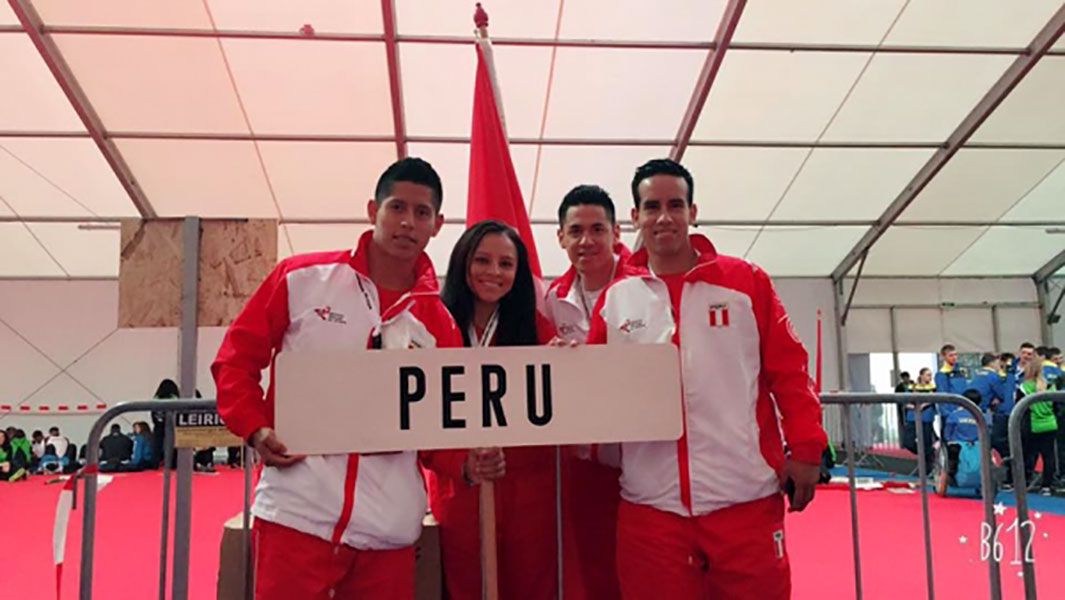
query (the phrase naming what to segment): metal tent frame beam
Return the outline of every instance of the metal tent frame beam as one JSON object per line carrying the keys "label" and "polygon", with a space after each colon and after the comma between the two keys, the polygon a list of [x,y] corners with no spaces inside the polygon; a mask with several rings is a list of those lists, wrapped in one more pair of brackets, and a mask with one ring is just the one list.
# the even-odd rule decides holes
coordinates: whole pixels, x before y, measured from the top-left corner
{"label": "metal tent frame beam", "polygon": [[1037,270],[1033,277],[1037,286],[1044,285],[1046,281],[1052,277],[1056,272],[1065,267],[1065,250],[1063,250]]}
{"label": "metal tent frame beam", "polygon": [[60,87],[106,161],[129,196],[132,203],[143,217],[150,218],[156,216],[156,212],[139,186],[117,147],[108,137],[101,120],[79,84],[54,41],[45,33],[42,20],[29,0],[9,0],[10,6],[22,25],[22,29],[28,36]]}
{"label": "metal tent frame beam", "polygon": [[401,78],[399,54],[397,40],[395,10],[395,0],[381,0],[385,47],[389,78],[389,83],[394,131],[394,140],[397,152],[397,158],[403,159],[408,155],[402,82]]}
{"label": "metal tent frame beam", "polygon": [[723,61],[746,4],[746,0],[730,0],[724,9],[713,43],[713,48],[709,51],[685,113],[680,124],[676,138],[670,153],[670,158],[678,162],[682,160],[712,87]]}
{"label": "metal tent frame beam", "polygon": [[865,234],[832,272],[832,278],[837,281],[844,277],[896,220],[928,184],[940,171],[1044,55],[1049,51],[1065,29],[1065,5],[1062,5],[1034,38],[1024,55],[1018,56],[948,138],[945,146],[934,154],[884,212],[873,227]]}
{"label": "metal tent frame beam", "polygon": [[[361,143],[392,143],[397,140],[395,135],[353,134],[300,134],[173,132],[141,131],[109,131],[105,134],[108,140],[138,139],[188,141],[308,142]],[[858,150],[885,149],[889,150],[928,149],[932,150],[945,148],[945,143],[929,142],[821,141],[743,140],[688,140],[686,147],[756,148],[777,149],[806,149],[813,148]],[[677,139],[593,138],[551,138],[517,137],[509,139],[511,145],[576,146],[637,146],[670,147],[677,143]],[[963,150],[1012,150],[1057,151],[1065,150],[1065,144],[1031,143],[969,142],[963,146]],[[0,138],[85,139],[93,137],[87,132],[70,131],[0,130]],[[406,143],[466,144],[471,140],[466,136],[434,136],[405,134],[403,138]]]}
{"label": "metal tent frame beam", "polygon": [[[807,228],[854,227],[867,227],[875,225],[876,221],[860,220],[847,221],[831,220],[776,220],[767,222],[760,219],[700,219],[695,222],[695,226],[712,227],[742,227],[759,228],[764,227]],[[1001,220],[997,221],[912,221],[896,222],[893,226],[900,227],[945,228],[968,227],[976,228],[991,227],[1042,228],[1065,227],[1065,221],[1023,221]],[[44,216],[0,215],[0,223],[59,223],[93,225],[119,224],[123,219],[137,218],[132,216]],[[282,225],[322,225],[369,224],[369,220],[363,217],[343,218],[287,217],[278,222]],[[555,218],[534,218],[530,220],[532,225],[557,226]],[[445,224],[465,224],[464,218],[446,219]],[[160,220],[177,220],[183,217],[175,216],[153,217]],[[622,229],[627,230],[630,226],[622,223]],[[1056,260],[1063,260],[1060,255]]]}
{"label": "metal tent frame beam", "polygon": [[[336,41],[356,43],[379,43],[387,41],[387,34],[365,33],[314,33],[250,30],[221,30],[107,26],[57,25],[45,25],[40,32],[47,34],[164,37],[187,37],[221,39],[259,39],[285,41]],[[1026,55],[1028,48],[1005,46],[879,45],[873,44],[834,44],[747,42],[731,42],[730,47],[737,50],[780,52],[834,52],[908,54],[996,55]],[[686,42],[663,40],[621,40],[566,38],[559,39],[510,37],[506,38],[493,38],[493,45],[512,46],[694,50],[709,50],[715,47],[714,42]],[[396,33],[395,40],[399,43],[458,45],[472,44],[474,40],[465,36],[437,35],[403,35]],[[22,32],[18,27],[0,26],[0,34]],[[1049,50],[1047,55],[1065,55],[1065,50]]]}

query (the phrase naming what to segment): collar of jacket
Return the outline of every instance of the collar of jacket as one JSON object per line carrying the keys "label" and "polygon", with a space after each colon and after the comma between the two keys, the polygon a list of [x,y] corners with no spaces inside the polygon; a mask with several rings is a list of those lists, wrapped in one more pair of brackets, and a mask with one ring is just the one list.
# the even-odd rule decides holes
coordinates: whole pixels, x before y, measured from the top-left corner
{"label": "collar of jacket", "polygon": [[[709,280],[712,266],[716,263],[719,254],[710,240],[701,234],[691,234],[689,238],[693,249],[697,255],[696,265],[684,275],[686,281],[705,281]],[[632,255],[625,265],[629,275],[651,276],[649,266],[649,254],[645,246]]]}
{"label": "collar of jacket", "polygon": [[[439,297],[439,288],[436,273],[431,261],[427,254],[423,251],[417,259],[414,266],[416,274],[414,286],[391,307],[384,307],[382,314],[382,322],[387,321],[393,318],[404,310],[418,297],[430,296]],[[356,246],[352,251],[349,265],[359,274],[372,281],[369,272],[369,247],[372,242],[373,229],[363,233],[359,238]]]}
{"label": "collar of jacket", "polygon": [[[564,298],[568,296],[576,281],[577,277],[577,271],[572,265],[564,274],[553,282],[548,290],[554,290],[559,298]],[[624,264],[629,260],[632,254],[626,245],[619,241],[614,246],[612,250],[616,260],[614,272],[616,277],[617,273],[621,272]]]}
{"label": "collar of jacket", "polygon": [[945,364],[940,368],[940,372],[950,374],[957,372],[957,373],[961,373],[961,368],[956,364],[952,366],[947,364]]}

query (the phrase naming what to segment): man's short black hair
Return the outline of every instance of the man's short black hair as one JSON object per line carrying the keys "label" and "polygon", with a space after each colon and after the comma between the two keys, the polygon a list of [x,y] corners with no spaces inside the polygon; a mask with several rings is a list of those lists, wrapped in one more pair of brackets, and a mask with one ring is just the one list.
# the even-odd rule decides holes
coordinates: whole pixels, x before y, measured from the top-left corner
{"label": "man's short black hair", "polygon": [[110,430],[112,433],[120,433],[121,431],[121,425],[117,423],[115,423],[111,425]]}
{"label": "man's short black hair", "polygon": [[53,426],[49,428],[49,431],[50,435],[53,431],[54,432],[58,434],[60,431],[58,427],[59,426]]}
{"label": "man's short black hair", "polygon": [[443,192],[440,177],[431,164],[421,158],[409,157],[394,162],[382,173],[375,187],[374,199],[379,203],[389,197],[392,193],[394,184],[398,182],[407,182],[425,186],[432,190],[434,203],[438,213],[441,209]]}
{"label": "man's short black hair", "polygon": [[980,392],[975,389],[971,388],[966,390],[962,394],[963,396],[975,404],[979,406],[982,402],[982,397]]}
{"label": "man's short black hair", "polygon": [[998,356],[992,353],[984,353],[981,358],[981,366],[985,367],[989,365],[996,360],[998,360]]}
{"label": "man's short black hair", "polygon": [[1051,357],[1061,354],[1062,352],[1060,348],[1055,346],[1053,346],[1048,348],[1048,355]]}
{"label": "man's short black hair", "polygon": [[904,371],[900,373],[900,379],[910,379],[911,377],[910,373],[908,371]]}
{"label": "man's short black hair", "polygon": [[943,355],[956,350],[955,346],[951,344],[946,344],[941,347],[940,354]]}
{"label": "man's short black hair", "polygon": [[1048,350],[1050,349],[1046,346],[1042,346],[1042,345],[1035,348],[1035,351],[1037,355],[1045,359],[1049,357]]}
{"label": "man's short black hair", "polygon": [[690,207],[693,202],[694,185],[692,176],[686,168],[672,159],[652,159],[637,168],[631,183],[631,191],[636,209],[640,208],[640,200],[638,188],[642,181],[656,175],[668,175],[682,178],[686,182],[688,191],[687,203]]}
{"label": "man's short black hair", "polygon": [[558,209],[558,217],[560,227],[564,226],[566,214],[571,207],[586,205],[598,206],[603,208],[612,226],[616,223],[615,206],[607,191],[597,185],[583,184],[572,188],[564,197]]}
{"label": "man's short black hair", "polygon": [[1035,346],[1030,342],[1023,342],[1020,346],[1021,349],[1035,349]]}

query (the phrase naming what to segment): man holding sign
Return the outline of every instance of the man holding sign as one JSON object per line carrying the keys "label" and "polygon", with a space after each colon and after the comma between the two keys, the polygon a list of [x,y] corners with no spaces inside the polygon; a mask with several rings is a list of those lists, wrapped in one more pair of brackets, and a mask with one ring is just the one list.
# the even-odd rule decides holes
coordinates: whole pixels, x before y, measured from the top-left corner
{"label": "man holding sign", "polygon": [[631,184],[635,206],[631,216],[646,245],[624,266],[624,272],[603,294],[593,312],[589,344],[673,343],[681,349],[681,379],[683,383],[684,435],[676,442],[624,443],[621,448],[622,498],[618,521],[618,570],[624,598],[685,600],[704,597],[784,599],[790,597],[790,571],[784,542],[782,489],[788,491],[791,510],[800,511],[812,500],[827,439],[821,425],[821,409],[807,372],[808,356],[794,332],[766,272],[746,261],[718,254],[707,238],[687,233],[696,218],[692,177],[686,169],[672,160],[653,160],[638,168]]}
{"label": "man holding sign", "polygon": [[[256,544],[256,597],[261,599],[414,598],[414,549],[426,507],[426,488],[416,452],[309,456],[290,455],[274,431],[274,380],[264,396],[259,382],[261,370],[273,366],[279,353],[392,348],[461,347],[462,337],[439,297],[435,271],[424,249],[443,224],[441,181],[432,166],[417,158],[407,158],[394,163],[382,174],[366,210],[374,228],[361,236],[354,250],[294,256],[281,262],[256,292],[228,330],[212,369],[217,384],[219,412],[229,429],[255,447],[265,464],[254,501]],[[316,413],[315,397],[305,398],[305,412]],[[351,389],[350,403],[360,402],[359,389]]]}

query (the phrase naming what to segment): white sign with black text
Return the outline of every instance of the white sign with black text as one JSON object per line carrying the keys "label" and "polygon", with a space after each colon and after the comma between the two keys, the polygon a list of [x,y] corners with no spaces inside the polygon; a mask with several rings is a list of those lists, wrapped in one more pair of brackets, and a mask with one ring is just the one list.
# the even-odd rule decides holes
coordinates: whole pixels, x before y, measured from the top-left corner
{"label": "white sign with black text", "polygon": [[670,344],[632,345],[566,347],[506,347],[322,352],[282,352],[277,358],[275,373],[275,430],[292,454],[316,454],[480,447],[676,440],[683,434],[678,350]]}

